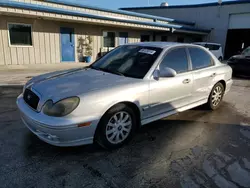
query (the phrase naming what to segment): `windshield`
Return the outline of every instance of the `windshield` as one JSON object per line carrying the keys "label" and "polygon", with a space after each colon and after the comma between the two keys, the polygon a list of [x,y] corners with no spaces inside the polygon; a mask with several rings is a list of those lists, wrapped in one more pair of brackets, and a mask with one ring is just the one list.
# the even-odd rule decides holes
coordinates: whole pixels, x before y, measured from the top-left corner
{"label": "windshield", "polygon": [[129,77],[138,78],[143,78],[149,70],[159,55],[162,51],[162,49],[161,48],[151,47],[142,46],[130,45],[126,45],[118,47],[104,56],[100,59],[95,62],[91,67],[94,69],[100,70],[120,75]]}
{"label": "windshield", "polygon": [[246,48],[244,51],[243,49],[242,55],[246,56],[250,56],[250,47]]}

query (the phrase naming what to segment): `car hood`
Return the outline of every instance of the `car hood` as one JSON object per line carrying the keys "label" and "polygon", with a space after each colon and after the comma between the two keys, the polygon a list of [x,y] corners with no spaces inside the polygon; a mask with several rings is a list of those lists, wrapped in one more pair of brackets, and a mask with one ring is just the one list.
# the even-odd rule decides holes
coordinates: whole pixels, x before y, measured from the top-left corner
{"label": "car hood", "polygon": [[73,96],[77,96],[93,91],[100,90],[106,88],[115,87],[119,85],[128,84],[133,83],[136,79],[126,77],[104,72],[88,68],[83,69],[76,69],[65,71],[61,71],[50,73],[35,77],[27,85],[27,87],[31,87],[35,91],[41,96],[43,100],[51,99],[55,101],[67,97]]}

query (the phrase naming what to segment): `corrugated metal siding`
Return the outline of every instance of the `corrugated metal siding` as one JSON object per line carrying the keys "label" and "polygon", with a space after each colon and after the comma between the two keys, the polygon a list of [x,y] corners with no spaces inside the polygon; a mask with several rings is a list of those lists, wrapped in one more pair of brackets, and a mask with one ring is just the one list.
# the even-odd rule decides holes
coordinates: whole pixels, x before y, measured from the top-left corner
{"label": "corrugated metal siding", "polygon": [[[140,42],[140,31],[135,31],[135,30],[101,26],[86,24],[80,24],[67,22],[49,21],[51,20],[34,19],[6,16],[1,15],[0,24],[0,65],[8,65],[37,64],[44,64],[59,63],[61,62],[60,41],[60,27],[67,27],[74,28],[75,34],[75,52],[76,56],[75,58],[76,62],[79,62],[78,58],[77,49],[78,42],[77,41],[79,37],[86,38],[87,34],[93,37],[93,41],[92,45],[93,51],[93,59],[95,59],[100,50],[105,50],[101,47],[103,42],[102,39],[103,31],[112,31],[116,32],[116,47],[118,44],[118,40],[119,32],[128,32],[129,38],[129,42]],[[17,23],[32,24],[32,42],[33,46],[29,47],[17,46],[9,46],[9,41],[7,25],[9,23]]]}
{"label": "corrugated metal siding", "polygon": [[[58,25],[54,22],[47,21],[13,17],[1,16],[0,27],[0,34],[1,32],[0,41],[0,51],[1,57],[5,57],[0,59],[0,64],[4,65],[8,65],[10,64],[14,65],[31,64],[60,63],[60,55],[59,40]],[[7,25],[9,23],[17,23],[32,24],[32,40],[33,46],[29,47],[21,46],[9,46],[9,39]]]}
{"label": "corrugated metal siding", "polygon": [[[5,53],[4,48],[5,50],[4,46],[4,43],[2,35],[3,32],[6,28],[4,22],[5,24],[4,20],[0,19],[0,58],[1,56],[0,61],[0,65],[5,65]],[[0,17],[1,19],[1,15]]]}
{"label": "corrugated metal siding", "polygon": [[136,31],[119,28],[109,27],[92,26],[88,25],[79,25],[75,27],[75,31],[76,57],[76,61],[79,62],[78,56],[77,52],[78,40],[81,36],[84,40],[88,35],[91,36],[93,39],[92,47],[93,49],[93,59],[95,59],[100,51],[105,51],[108,49],[103,47],[103,31],[106,31],[115,32],[116,39],[115,40],[115,46],[118,46],[119,44],[119,32],[128,32],[128,37],[129,35],[128,42],[130,43],[139,42],[140,40],[140,31]]}

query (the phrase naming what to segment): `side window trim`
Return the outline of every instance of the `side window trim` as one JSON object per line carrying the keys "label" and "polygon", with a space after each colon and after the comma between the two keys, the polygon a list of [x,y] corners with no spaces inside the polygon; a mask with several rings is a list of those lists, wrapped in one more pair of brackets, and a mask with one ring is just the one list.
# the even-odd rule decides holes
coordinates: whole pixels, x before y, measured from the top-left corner
{"label": "side window trim", "polygon": [[166,56],[172,51],[178,49],[182,49],[182,47],[185,51],[187,59],[188,65],[188,70],[184,72],[178,73],[176,74],[179,75],[184,74],[188,72],[192,71],[192,67],[191,58],[187,57],[189,56],[188,50],[186,46],[181,47],[177,46],[179,47],[173,47],[165,51],[163,55],[159,61],[159,62],[156,68],[157,69],[159,70],[160,69],[160,65]]}
{"label": "side window trim", "polygon": [[191,57],[189,52],[188,47],[185,47],[187,57],[188,61],[188,72],[191,71],[193,71],[192,62]]}
{"label": "side window trim", "polygon": [[[215,64],[214,60],[210,54],[204,50],[198,47],[187,47],[187,51],[189,59],[191,66],[191,70],[189,71],[196,71],[208,68],[215,66]],[[191,48],[195,48],[199,49],[203,51],[210,56],[212,63],[212,64],[206,67],[201,68],[197,69],[193,69],[193,65],[192,60],[189,49]]]}

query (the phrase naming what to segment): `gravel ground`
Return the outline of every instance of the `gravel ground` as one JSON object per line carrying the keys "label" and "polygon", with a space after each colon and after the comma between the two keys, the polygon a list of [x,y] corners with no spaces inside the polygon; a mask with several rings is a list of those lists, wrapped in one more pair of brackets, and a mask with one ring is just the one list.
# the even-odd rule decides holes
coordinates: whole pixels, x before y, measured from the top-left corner
{"label": "gravel ground", "polygon": [[130,143],[122,148],[111,152],[104,150],[96,145],[67,148],[62,148],[51,146],[41,141],[35,136],[21,123],[15,103],[17,95],[21,92],[21,88],[0,88],[0,183],[0,187],[55,187],[118,188],[148,187],[152,188],[163,187],[188,187],[193,188],[200,187],[223,188],[250,187],[250,96],[250,80],[236,79],[231,91],[224,99],[222,106],[216,111],[208,111],[203,107],[199,107],[144,126]]}

